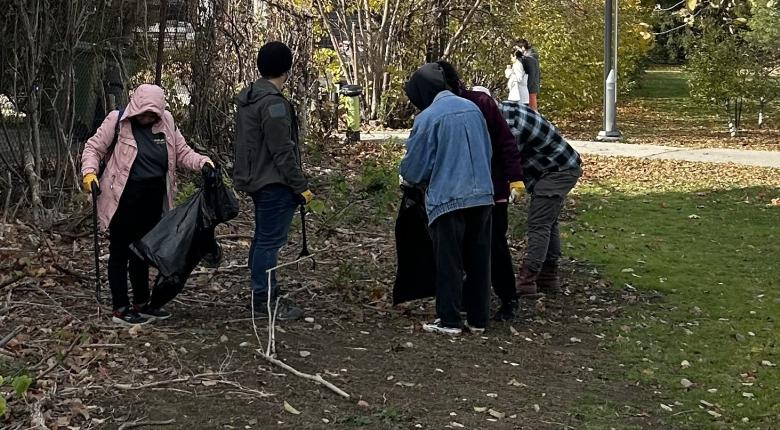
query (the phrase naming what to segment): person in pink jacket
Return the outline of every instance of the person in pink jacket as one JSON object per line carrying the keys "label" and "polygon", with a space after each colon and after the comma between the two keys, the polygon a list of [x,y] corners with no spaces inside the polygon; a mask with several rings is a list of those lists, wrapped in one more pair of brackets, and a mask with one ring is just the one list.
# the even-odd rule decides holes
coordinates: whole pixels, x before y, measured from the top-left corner
{"label": "person in pink jacket", "polygon": [[[196,153],[187,143],[175,124],[171,113],[165,110],[165,95],[161,87],[144,83],[135,90],[126,109],[109,113],[93,137],[87,141],[82,156],[83,185],[87,192],[91,192],[93,183],[98,186],[97,210],[101,229],[110,233],[108,271],[113,307],[113,322],[126,325],[143,324],[153,319],[167,319],[171,314],[163,309],[151,309],[146,305],[150,298],[149,283],[149,266],[130,250],[130,244],[140,239],[156,225],[165,211],[173,207],[177,189],[176,172],[178,167],[196,171],[214,167],[213,162],[207,157]],[[128,294],[128,268],[133,291],[133,303],[131,306]],[[100,162],[106,160],[105,169],[99,181],[97,177]],[[115,138],[116,143],[112,153],[108,153]]]}

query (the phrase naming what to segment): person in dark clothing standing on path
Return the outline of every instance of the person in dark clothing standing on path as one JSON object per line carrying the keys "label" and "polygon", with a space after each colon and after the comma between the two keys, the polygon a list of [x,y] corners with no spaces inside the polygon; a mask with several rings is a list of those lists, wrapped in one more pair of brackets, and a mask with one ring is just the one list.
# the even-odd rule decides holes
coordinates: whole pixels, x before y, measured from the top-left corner
{"label": "person in dark clothing standing on path", "polygon": [[[313,196],[303,172],[299,142],[297,118],[293,107],[281,92],[290,75],[292,64],[292,51],[281,42],[269,42],[259,49],[257,64],[261,78],[242,91],[237,98],[238,111],[236,125],[234,175],[233,179],[236,188],[251,195],[255,208],[255,233],[249,255],[249,264],[251,268],[251,285],[255,313],[266,314],[268,295],[274,303],[280,292],[274,271],[269,286],[267,270],[277,266],[279,251],[286,243],[294,214],[299,205],[311,203]],[[281,299],[277,316],[278,320],[292,320],[301,318],[304,311],[286,299]]]}
{"label": "person in dark clothing standing on path", "polygon": [[541,71],[537,53],[533,49],[529,41],[525,39],[521,39],[516,42],[515,50],[519,50],[522,54],[521,63],[528,76],[527,84],[529,92],[529,105],[533,110],[538,111],[538,95],[540,88]]}
{"label": "person in dark clothing standing on path", "polygon": [[485,118],[493,152],[492,163],[492,179],[494,190],[494,203],[492,216],[491,275],[492,285],[501,302],[501,306],[496,316],[497,320],[513,319],[517,304],[517,296],[512,259],[507,240],[509,202],[524,195],[524,188],[521,156],[514,138],[495,100],[488,94],[479,91],[467,90],[461,81],[457,72],[451,64],[444,60],[437,63],[442,67],[449,90],[477,105]]}
{"label": "person in dark clothing standing on path", "polygon": [[[439,64],[429,63],[424,65],[412,75],[405,88],[406,93],[412,103],[422,111],[415,119],[413,129],[406,143],[407,152],[400,165],[400,174],[406,183],[426,189],[426,206],[433,244],[436,268],[436,305],[438,320],[422,326],[425,331],[454,335],[461,333],[463,325],[460,309],[461,301],[467,313],[467,327],[475,332],[484,332],[489,319],[491,220],[492,216],[493,194],[490,165],[492,153],[490,139],[484,117],[474,103],[456,96],[447,89],[443,70]],[[464,289],[464,271],[468,280]]]}
{"label": "person in dark clothing standing on path", "polygon": [[[98,217],[102,228],[110,231],[108,273],[113,305],[113,322],[124,325],[143,324],[152,319],[166,319],[172,315],[165,310],[152,308],[146,303],[150,300],[149,277],[149,265],[129,249],[130,245],[144,236],[158,223],[165,211],[173,207],[176,190],[176,170],[178,166],[197,171],[215,167],[210,159],[192,150],[175,124],[171,113],[165,110],[165,97],[162,88],[155,85],[143,84],[136,89],[126,110],[110,112],[94,136],[87,141],[82,156],[83,185],[87,192],[91,192],[93,184],[98,185],[100,193],[97,202]],[[101,160],[107,158],[106,168],[98,184],[97,176]],[[130,303],[128,292],[128,272],[133,291],[133,304]]]}
{"label": "person in dark clothing standing on path", "polygon": [[527,255],[517,282],[518,293],[522,296],[535,296],[539,293],[554,294],[561,288],[558,271],[558,261],[561,256],[561,243],[558,219],[566,197],[576,184],[582,174],[580,156],[559,133],[555,127],[541,115],[529,107],[518,103],[504,102],[501,106],[502,113],[514,135],[523,160],[523,173],[527,192],[532,196],[528,214]]}

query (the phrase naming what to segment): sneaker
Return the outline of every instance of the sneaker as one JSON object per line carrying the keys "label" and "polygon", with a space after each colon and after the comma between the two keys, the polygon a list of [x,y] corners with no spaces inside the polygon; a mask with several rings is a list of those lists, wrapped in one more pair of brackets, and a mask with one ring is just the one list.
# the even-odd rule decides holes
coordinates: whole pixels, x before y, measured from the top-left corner
{"label": "sneaker", "polygon": [[142,316],[133,309],[126,307],[113,311],[112,321],[117,324],[127,326],[140,325],[144,325],[150,322],[149,319]]}
{"label": "sneaker", "polygon": [[515,300],[507,302],[502,302],[502,303],[497,313],[495,314],[494,319],[496,321],[512,321],[515,317],[515,312],[518,307],[518,302]]}
{"label": "sneaker", "polygon": [[139,307],[137,311],[140,316],[152,320],[165,320],[171,317],[173,315],[166,310],[162,308],[153,308],[148,305],[144,305]]}
{"label": "sneaker", "polygon": [[[276,321],[289,321],[298,320],[302,318],[304,314],[303,310],[295,305],[291,300],[284,298],[280,298],[276,316]],[[256,299],[254,313],[255,318],[268,318],[267,305],[264,299],[259,307]],[[272,312],[275,305],[275,301],[272,305]],[[251,303],[249,308],[251,312]]]}
{"label": "sneaker", "polygon": [[447,327],[442,324],[440,319],[436,319],[433,323],[425,324],[422,325],[423,330],[427,332],[443,334],[454,336],[455,335],[459,335],[462,333],[462,329],[453,327]]}
{"label": "sneaker", "polygon": [[465,325],[466,330],[473,334],[477,335],[481,335],[484,334],[486,329],[483,326],[482,328],[471,326],[467,323]]}

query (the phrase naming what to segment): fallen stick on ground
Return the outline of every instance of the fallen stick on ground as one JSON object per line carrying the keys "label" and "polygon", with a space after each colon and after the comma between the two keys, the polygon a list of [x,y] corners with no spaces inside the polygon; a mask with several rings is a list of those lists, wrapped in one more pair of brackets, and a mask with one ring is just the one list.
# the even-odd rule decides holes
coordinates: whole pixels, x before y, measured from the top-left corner
{"label": "fallen stick on ground", "polygon": [[5,346],[5,345],[15,338],[22,330],[22,326],[17,326],[13,331],[6,336],[0,340],[0,348],[6,347]]}
{"label": "fallen stick on ground", "polygon": [[146,384],[137,385],[127,384],[115,384],[113,387],[124,390],[138,390],[172,384],[181,383],[213,376],[222,376],[234,373],[241,373],[236,371],[234,372],[213,373],[215,372],[201,374],[168,380],[151,382]]}
{"label": "fallen stick on ground", "polygon": [[176,422],[174,418],[166,421],[137,421],[130,423],[125,423],[120,426],[117,430],[123,430],[142,427],[147,426],[162,426],[174,424]]}
{"label": "fallen stick on ground", "polygon": [[[271,313],[271,287],[272,273],[279,268],[289,266],[312,257],[310,254],[288,263],[281,264],[267,270],[268,278],[268,284],[267,288],[268,294],[266,303],[269,323],[267,347],[265,351],[259,348],[255,350],[267,361],[291,373],[296,376],[315,382],[329,389],[339,395],[347,399],[352,398],[349,394],[323,378],[319,374],[313,375],[301,372],[289,365],[275,358],[276,353],[275,344],[275,331],[276,315],[278,311],[279,298],[277,297],[275,309]],[[252,324],[254,332],[259,346],[263,343],[259,335],[255,318],[255,306],[254,293],[251,297]]]}

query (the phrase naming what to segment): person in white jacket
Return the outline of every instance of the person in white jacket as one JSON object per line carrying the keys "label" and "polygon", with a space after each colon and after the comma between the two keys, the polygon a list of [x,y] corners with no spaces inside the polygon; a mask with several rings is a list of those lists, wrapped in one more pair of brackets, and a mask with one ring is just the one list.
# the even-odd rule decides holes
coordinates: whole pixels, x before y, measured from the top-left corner
{"label": "person in white jacket", "polygon": [[521,61],[523,54],[518,50],[512,57],[512,64],[507,66],[505,71],[505,75],[508,81],[508,86],[509,92],[508,101],[521,103],[527,105],[530,103],[530,97],[528,89],[528,73],[525,71]]}

